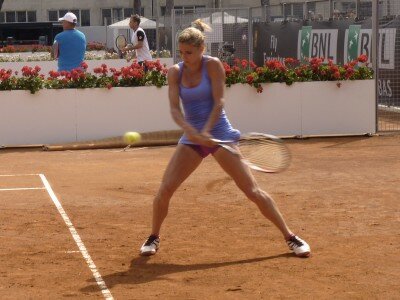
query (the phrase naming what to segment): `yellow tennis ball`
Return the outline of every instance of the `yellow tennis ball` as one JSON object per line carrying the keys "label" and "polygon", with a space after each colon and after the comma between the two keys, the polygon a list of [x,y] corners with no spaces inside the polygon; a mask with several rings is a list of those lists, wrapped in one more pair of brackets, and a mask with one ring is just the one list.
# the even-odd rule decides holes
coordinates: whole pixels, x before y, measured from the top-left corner
{"label": "yellow tennis ball", "polygon": [[127,144],[131,144],[139,142],[141,139],[141,135],[137,132],[126,132],[124,135],[124,142]]}

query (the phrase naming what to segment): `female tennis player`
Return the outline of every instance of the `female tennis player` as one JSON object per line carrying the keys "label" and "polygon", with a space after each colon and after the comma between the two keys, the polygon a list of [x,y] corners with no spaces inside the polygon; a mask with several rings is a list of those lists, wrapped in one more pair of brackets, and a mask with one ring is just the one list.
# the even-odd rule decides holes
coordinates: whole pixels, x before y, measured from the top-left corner
{"label": "female tennis player", "polygon": [[[240,132],[232,127],[223,109],[224,105],[225,72],[222,63],[216,58],[204,55],[205,46],[204,42],[205,38],[204,31],[210,28],[200,20],[196,20],[190,27],[182,31],[178,38],[180,55],[183,61],[170,68],[168,74],[170,108],[173,119],[185,131],[182,136],[164,174],[161,185],[153,203],[152,233],[144,243],[140,250],[141,255],[154,255],[160,247],[160,229],[167,215],[170,200],[173,194],[188,176],[197,168],[204,158],[211,154],[226,173],[232,177],[236,184],[252,202],[256,204],[263,215],[274,224],[282,233],[289,247],[297,256],[308,257],[311,252],[309,245],[290,230],[272,198],[267,193],[260,189],[248,166],[243,162],[238,155],[233,154],[215,143],[211,138],[237,141],[240,137]],[[180,99],[184,110],[184,115],[181,109]]]}

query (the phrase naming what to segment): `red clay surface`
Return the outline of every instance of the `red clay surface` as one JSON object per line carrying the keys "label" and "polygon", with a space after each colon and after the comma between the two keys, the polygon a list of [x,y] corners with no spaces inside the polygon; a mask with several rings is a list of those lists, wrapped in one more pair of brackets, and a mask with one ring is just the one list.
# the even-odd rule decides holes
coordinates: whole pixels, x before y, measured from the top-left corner
{"label": "red clay surface", "polygon": [[[152,200],[174,147],[134,149],[123,152],[116,150],[102,150],[55,152],[46,152],[27,150],[0,150],[0,174],[19,174],[42,173],[46,176],[81,238],[110,291],[115,299],[252,299],[289,298],[394,299],[400,296],[399,278],[400,218],[399,210],[400,180],[400,136],[380,136],[382,137],[322,138],[287,141],[293,153],[293,162],[288,170],[280,174],[256,174],[259,184],[274,197],[290,226],[311,245],[313,253],[310,259],[297,259],[288,250],[278,230],[261,216],[254,204],[247,200],[211,158],[207,158],[177,192],[171,202],[170,213],[164,225],[160,250],[156,256],[149,258],[139,258],[138,249],[150,231]],[[102,294],[69,231],[46,190],[25,190],[21,191],[0,191],[0,299],[103,299]],[[38,176],[0,177],[0,189],[43,186]]]}

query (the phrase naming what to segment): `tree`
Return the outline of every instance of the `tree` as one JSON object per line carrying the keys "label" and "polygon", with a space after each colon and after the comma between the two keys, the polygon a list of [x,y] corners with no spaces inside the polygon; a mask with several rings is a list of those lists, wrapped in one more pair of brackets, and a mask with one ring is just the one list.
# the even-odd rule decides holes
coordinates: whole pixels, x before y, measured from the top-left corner
{"label": "tree", "polygon": [[141,15],[141,0],[134,0],[134,14]]}
{"label": "tree", "polygon": [[1,11],[4,1],[4,0],[0,0],[0,9]]}

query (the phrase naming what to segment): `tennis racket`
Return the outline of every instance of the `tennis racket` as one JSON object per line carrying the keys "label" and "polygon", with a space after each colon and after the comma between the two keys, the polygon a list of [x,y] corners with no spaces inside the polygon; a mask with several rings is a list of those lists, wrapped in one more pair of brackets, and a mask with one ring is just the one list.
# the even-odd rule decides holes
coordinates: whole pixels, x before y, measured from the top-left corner
{"label": "tennis racket", "polygon": [[238,147],[234,147],[234,141],[223,141],[215,139],[211,139],[225,149],[236,155],[240,156],[243,162],[247,164],[251,169],[262,172],[269,173],[274,173],[283,171],[290,165],[291,157],[290,151],[281,139],[275,136],[261,133],[250,133],[241,137],[238,143]]}
{"label": "tennis racket", "polygon": [[116,46],[119,52],[120,59],[121,58],[123,58],[123,50],[127,45],[127,41],[124,35],[118,35],[116,39]]}

